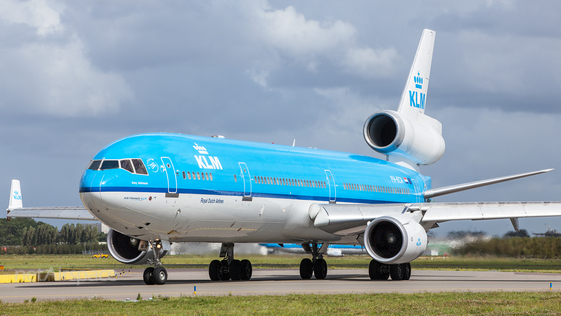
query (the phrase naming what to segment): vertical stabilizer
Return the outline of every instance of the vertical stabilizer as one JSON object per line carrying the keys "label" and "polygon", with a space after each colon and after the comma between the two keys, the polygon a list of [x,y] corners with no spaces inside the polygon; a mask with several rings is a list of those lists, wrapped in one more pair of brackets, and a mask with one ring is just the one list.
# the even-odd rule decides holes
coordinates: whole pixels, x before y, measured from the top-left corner
{"label": "vertical stabilizer", "polygon": [[398,111],[402,115],[414,120],[418,120],[420,114],[424,114],[426,105],[428,87],[430,80],[430,73],[435,39],[436,31],[425,29],[422,34],[412,66],[399,104]]}
{"label": "vertical stabilizer", "polygon": [[20,183],[20,182],[21,181],[13,179],[11,185],[11,191],[8,210],[17,209],[17,208],[21,208],[23,207],[21,190]]}
{"label": "vertical stabilizer", "polygon": [[445,149],[445,144],[442,134],[442,124],[437,120],[425,115],[428,89],[436,31],[425,29],[422,33],[421,39],[399,104],[398,111],[385,110],[373,114],[366,120],[363,130],[363,134],[368,145],[376,151],[386,155],[388,161],[418,171],[418,166],[431,164],[439,160]]}

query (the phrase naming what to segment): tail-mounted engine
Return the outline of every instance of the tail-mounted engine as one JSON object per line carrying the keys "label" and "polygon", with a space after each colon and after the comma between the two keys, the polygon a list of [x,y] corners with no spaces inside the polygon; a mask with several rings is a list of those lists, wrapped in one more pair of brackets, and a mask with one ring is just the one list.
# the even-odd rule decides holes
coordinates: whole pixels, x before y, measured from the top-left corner
{"label": "tail-mounted engine", "polygon": [[387,110],[371,115],[365,122],[363,131],[364,137],[369,146],[378,152],[390,156],[397,156],[408,160],[418,165],[425,165],[434,163],[443,155],[445,147],[444,139],[441,134],[441,124],[436,120],[419,112],[417,120],[411,119],[395,111]]}
{"label": "tail-mounted engine", "polygon": [[365,231],[364,238],[364,246],[371,257],[378,262],[386,264],[397,264],[410,262],[422,255],[426,248],[427,242],[427,235],[423,227],[413,219],[403,215],[395,215],[393,216],[385,216],[377,218],[368,225]]}
{"label": "tail-mounted engine", "polygon": [[[111,229],[107,235],[107,243],[109,251],[114,259],[122,263],[127,264],[146,264],[149,258],[153,258],[152,250],[148,247],[144,248],[147,250],[141,250],[141,240],[131,237],[125,235]],[[168,252],[164,251],[160,256],[161,259]]]}

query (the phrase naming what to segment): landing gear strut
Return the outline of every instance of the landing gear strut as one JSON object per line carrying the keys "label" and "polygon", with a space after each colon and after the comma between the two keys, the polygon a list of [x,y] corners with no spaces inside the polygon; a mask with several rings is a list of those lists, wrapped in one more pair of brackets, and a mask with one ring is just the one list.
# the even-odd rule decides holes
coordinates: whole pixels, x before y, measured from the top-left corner
{"label": "landing gear strut", "polygon": [[151,246],[153,254],[153,258],[148,260],[149,264],[153,264],[155,266],[146,268],[143,274],[143,279],[146,285],[151,285],[155,284],[162,285],[167,282],[167,272],[165,268],[161,266],[160,255],[163,250],[161,240],[157,240],[155,241],[150,241]]}
{"label": "landing gear strut", "polygon": [[306,252],[312,254],[312,259],[306,258],[301,261],[300,268],[300,275],[302,279],[311,279],[312,275],[315,275],[316,279],[325,279],[327,274],[327,270],[328,270],[326,262],[323,258],[323,254],[329,244],[325,243],[318,249],[318,244],[314,242],[311,245],[307,243],[303,243],[302,246]]}
{"label": "landing gear strut", "polygon": [[234,243],[223,243],[221,247],[220,256],[224,258],[223,260],[213,260],[209,266],[209,276],[212,281],[242,280],[250,280],[252,275],[252,266],[250,260],[234,260]]}
{"label": "landing gear strut", "polygon": [[383,264],[375,260],[371,260],[369,267],[369,275],[372,280],[387,280],[391,274],[392,280],[409,280],[411,275],[411,267],[410,263],[396,264],[391,265]]}

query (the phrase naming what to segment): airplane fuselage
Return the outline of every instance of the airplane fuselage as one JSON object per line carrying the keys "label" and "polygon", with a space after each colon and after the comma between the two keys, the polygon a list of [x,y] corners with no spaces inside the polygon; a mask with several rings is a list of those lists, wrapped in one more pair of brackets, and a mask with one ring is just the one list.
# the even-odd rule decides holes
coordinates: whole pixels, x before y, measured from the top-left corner
{"label": "airplane fuselage", "polygon": [[424,202],[422,192],[430,187],[430,179],[412,170],[379,159],[354,154],[296,147],[175,134],[138,134],[116,141],[99,152],[83,175],[80,184],[80,194],[84,205],[93,215],[110,227],[126,235],[146,240],[160,239],[175,242],[294,242],[310,241],[345,242],[341,237],[315,228],[308,214],[309,207],[315,203],[364,203],[371,204]]}

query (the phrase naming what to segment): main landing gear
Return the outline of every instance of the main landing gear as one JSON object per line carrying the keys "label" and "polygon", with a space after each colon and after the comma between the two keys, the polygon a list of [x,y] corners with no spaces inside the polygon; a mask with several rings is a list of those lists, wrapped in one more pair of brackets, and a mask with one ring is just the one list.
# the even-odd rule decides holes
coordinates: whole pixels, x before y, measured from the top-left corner
{"label": "main landing gear", "polygon": [[220,256],[224,258],[223,260],[213,260],[209,266],[209,278],[213,281],[241,280],[250,280],[252,275],[252,266],[250,260],[234,260],[234,243],[223,243],[221,247]]}
{"label": "main landing gear", "polygon": [[160,240],[150,241],[152,248],[153,254],[153,258],[147,261],[155,266],[146,268],[143,274],[143,277],[145,284],[150,285],[156,284],[161,285],[165,284],[167,281],[167,272],[165,268],[161,266],[160,255],[163,250],[162,248],[162,244]]}
{"label": "main landing gear", "polygon": [[300,275],[302,279],[311,279],[312,275],[315,275],[316,279],[325,279],[327,274],[327,270],[328,270],[326,262],[323,258],[323,254],[326,250],[328,245],[329,244],[325,243],[318,249],[318,243],[312,243],[311,245],[307,243],[303,243],[302,246],[306,252],[312,254],[312,259],[306,258],[301,261],[300,266]]}
{"label": "main landing gear", "polygon": [[396,264],[389,265],[381,263],[375,260],[371,260],[369,267],[369,275],[372,280],[387,280],[391,274],[392,280],[409,280],[411,276],[411,267],[410,263]]}

